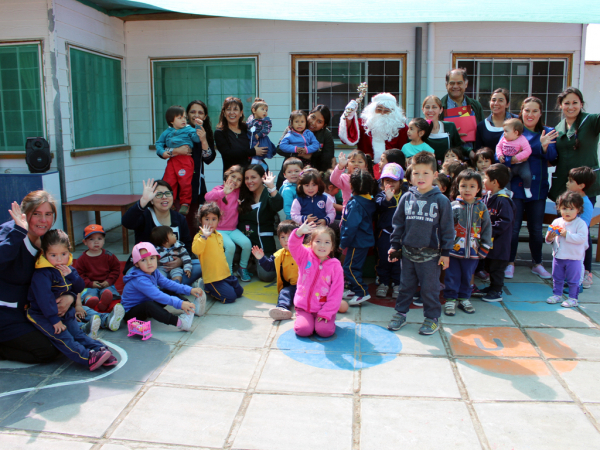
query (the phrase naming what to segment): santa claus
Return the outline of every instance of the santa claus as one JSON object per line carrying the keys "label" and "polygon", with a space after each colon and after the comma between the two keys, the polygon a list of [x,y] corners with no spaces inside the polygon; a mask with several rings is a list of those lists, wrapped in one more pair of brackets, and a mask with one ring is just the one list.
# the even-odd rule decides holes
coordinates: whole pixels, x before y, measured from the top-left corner
{"label": "santa claus", "polygon": [[[345,107],[351,111],[347,118],[341,117],[338,133],[341,141],[349,145],[356,145],[358,149],[371,156],[374,162],[378,163],[384,151],[393,148],[400,149],[408,142],[406,122],[402,108],[398,105],[395,97],[389,93],[381,93],[374,96],[370,104],[361,112],[361,119],[359,123],[356,114],[358,104],[354,99]],[[378,165],[373,168],[378,172]]]}

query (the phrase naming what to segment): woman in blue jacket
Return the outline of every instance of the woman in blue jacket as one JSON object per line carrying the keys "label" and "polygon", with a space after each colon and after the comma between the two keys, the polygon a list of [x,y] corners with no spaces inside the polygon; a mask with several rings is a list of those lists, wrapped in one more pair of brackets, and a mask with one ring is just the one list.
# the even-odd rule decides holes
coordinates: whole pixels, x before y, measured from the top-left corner
{"label": "woman in blue jacket", "polygon": [[544,126],[542,118],[543,104],[541,100],[535,97],[528,97],[522,103],[519,118],[524,124],[523,136],[528,140],[531,147],[532,153],[527,162],[532,173],[531,198],[526,198],[521,178],[516,176],[512,179],[510,187],[513,193],[513,201],[515,205],[515,217],[511,245],[510,261],[505,273],[505,278],[514,278],[514,262],[517,252],[519,231],[521,227],[524,213],[527,212],[527,225],[529,232],[529,246],[533,262],[532,272],[544,279],[551,279],[551,274],[546,271],[542,264],[542,250],[544,239],[542,228],[547,195],[549,190],[548,173],[548,163],[556,160],[557,154],[555,143],[557,132],[552,128]]}

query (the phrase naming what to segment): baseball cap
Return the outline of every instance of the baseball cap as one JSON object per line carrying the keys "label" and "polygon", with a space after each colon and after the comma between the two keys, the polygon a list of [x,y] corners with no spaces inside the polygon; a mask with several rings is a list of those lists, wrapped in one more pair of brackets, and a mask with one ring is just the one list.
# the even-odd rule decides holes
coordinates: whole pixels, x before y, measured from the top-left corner
{"label": "baseball cap", "polygon": [[[132,260],[134,264],[138,263],[142,259],[149,256],[155,256],[160,257],[154,245],[150,243],[146,242],[140,242],[133,247],[132,254]],[[142,250],[146,250],[141,255],[140,251]]]}
{"label": "baseball cap", "polygon": [[389,178],[397,181],[404,179],[404,171],[400,165],[396,163],[387,163],[384,167],[380,179],[385,178]]}
{"label": "baseball cap", "polygon": [[84,230],[84,238],[82,239],[87,239],[90,235],[98,233],[104,235],[106,234],[102,226],[95,224],[91,224],[93,225],[88,225]]}

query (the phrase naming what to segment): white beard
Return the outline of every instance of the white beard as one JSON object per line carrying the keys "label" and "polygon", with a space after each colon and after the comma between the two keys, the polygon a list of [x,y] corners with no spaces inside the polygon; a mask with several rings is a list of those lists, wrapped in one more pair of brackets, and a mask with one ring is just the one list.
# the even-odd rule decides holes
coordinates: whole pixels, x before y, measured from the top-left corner
{"label": "white beard", "polygon": [[374,162],[378,163],[385,149],[385,141],[388,141],[397,137],[399,133],[399,129],[404,127],[404,121],[399,119],[392,114],[384,115],[368,111],[366,108],[361,116],[364,120],[363,124],[367,135],[371,135],[372,139],[374,159]]}

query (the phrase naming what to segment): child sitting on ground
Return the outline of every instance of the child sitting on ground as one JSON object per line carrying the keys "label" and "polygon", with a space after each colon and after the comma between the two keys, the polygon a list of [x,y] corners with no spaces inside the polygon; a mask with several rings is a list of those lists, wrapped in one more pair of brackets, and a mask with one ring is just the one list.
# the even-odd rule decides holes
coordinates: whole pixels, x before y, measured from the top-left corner
{"label": "child sitting on ground", "polygon": [[511,169],[511,178],[516,175],[520,176],[523,181],[524,192],[527,198],[532,198],[531,190],[532,176],[529,165],[527,161],[532,152],[529,142],[523,135],[524,126],[520,119],[516,118],[512,118],[505,121],[503,125],[504,133],[496,147],[496,156],[499,162],[504,164]]}
{"label": "child sitting on ground", "polygon": [[276,148],[268,136],[271,130],[272,124],[271,120],[268,116],[268,104],[261,98],[255,98],[254,102],[251,107],[251,114],[248,118],[247,123],[248,129],[248,133],[250,140],[250,148],[257,146],[269,148],[265,156],[253,156],[250,164],[260,164],[266,171],[269,168],[263,159],[271,159],[276,153]]}
{"label": "child sitting on ground", "polygon": [[317,225],[330,225],[335,219],[335,215],[334,200],[324,194],[325,186],[317,169],[306,169],[302,173],[297,186],[297,197],[293,202],[291,210],[292,219],[298,223],[302,223],[307,220],[311,222],[315,221]]}
{"label": "child sitting on ground", "polygon": [[[181,106],[175,105],[167,109],[165,118],[169,128],[162,133],[155,144],[157,152],[161,157],[168,156],[167,167],[163,176],[163,180],[167,182],[172,188],[175,200],[179,195],[180,206],[179,214],[187,215],[192,198],[192,190],[191,188],[194,171],[194,162],[191,154],[183,155],[172,155],[172,149],[185,145],[192,148],[194,143],[199,143],[200,139],[195,128],[188,125],[186,118],[185,111]],[[196,119],[197,128],[201,126],[203,122],[199,119]]]}
{"label": "child sitting on ground", "polygon": [[[158,269],[162,275],[169,279],[178,283],[182,283],[184,272],[188,279],[191,275],[192,265],[191,258],[185,247],[184,243],[178,240],[170,226],[160,226],[154,228],[151,233],[151,242],[155,247],[159,255],[159,265]],[[169,269],[163,265],[175,260],[175,258],[180,258],[184,266]]]}
{"label": "child sitting on ground", "polygon": [[192,246],[192,251],[199,257],[203,273],[206,292],[223,303],[232,303],[243,294],[243,289],[240,285],[237,278],[231,274],[224,251],[223,236],[217,230],[221,217],[221,211],[215,202],[203,204],[198,213],[198,220],[200,224],[200,231],[195,237]]}
{"label": "child sitting on ground", "polygon": [[237,229],[239,210],[238,212],[240,188],[242,183],[243,173],[243,168],[237,164],[229,168],[224,174],[224,185],[215,187],[205,195],[206,202],[215,202],[221,211],[222,216],[217,230],[222,236],[225,254],[229,268],[229,272],[233,274],[233,262],[237,245],[242,249],[239,264],[240,280],[244,282],[251,282],[252,276],[247,268],[252,248],[251,240],[241,231]]}
{"label": "child sitting on ground", "polygon": [[264,270],[271,272],[276,271],[277,275],[277,279],[278,299],[276,307],[271,309],[268,313],[273,320],[289,320],[292,316],[292,306],[297,285],[298,277],[298,267],[289,250],[288,244],[291,233],[300,226],[292,220],[284,220],[278,225],[277,234],[282,248],[269,257],[265,257],[263,250],[256,246],[253,247],[252,254],[257,258],[258,262]]}
{"label": "child sitting on ground", "polygon": [[75,267],[80,276],[84,281],[86,289],[82,294],[82,302],[86,307],[103,312],[107,310],[114,299],[119,299],[120,295],[113,284],[118,280],[120,273],[120,263],[116,256],[109,252],[103,249],[105,242],[105,234],[103,226],[94,224],[85,227],[83,241],[88,250],[82,253],[75,263]]}
{"label": "child sitting on ground", "polygon": [[[175,326],[183,331],[189,331],[192,325],[194,314],[199,316],[203,314],[205,309],[206,297],[202,289],[177,283],[164,277],[158,269],[159,254],[151,243],[141,242],[134,246],[132,253],[132,260],[135,268],[124,277],[125,286],[122,297],[122,304],[126,312],[124,319],[128,320],[134,317],[140,320],[148,320],[153,318],[162,323]],[[193,302],[183,301],[177,297],[166,294],[160,289],[165,289],[180,295],[192,295],[196,297]],[[178,316],[174,315],[165,309],[163,305],[169,305],[184,312]]]}
{"label": "child sitting on ground", "polygon": [[401,166],[395,163],[388,163],[384,167],[381,173],[380,182],[384,190],[376,195],[375,202],[377,206],[376,231],[376,235],[378,258],[378,262],[376,268],[378,279],[380,283],[376,290],[376,297],[386,297],[391,285],[393,288],[392,294],[393,298],[397,298],[400,286],[400,274],[401,268],[399,262],[393,263],[388,261],[388,251],[390,247],[390,237],[393,230],[392,221],[393,217],[402,195],[402,183],[404,175],[404,171]]}
{"label": "child sitting on ground", "polygon": [[[298,336],[305,337],[311,336],[315,332],[322,337],[329,337],[334,334],[336,314],[340,309],[342,298],[344,281],[343,272],[339,260],[333,258],[335,251],[335,235],[331,228],[324,226],[318,226],[313,222],[305,222],[291,233],[288,243],[290,252],[298,267],[298,282],[294,300],[296,311],[296,320],[294,324],[294,330]],[[303,246],[303,236],[311,233],[309,247]]]}
{"label": "child sitting on ground", "polygon": [[294,157],[290,157],[283,162],[282,169],[285,180],[283,183],[279,192],[284,201],[283,209],[286,220],[291,220],[291,209],[293,202],[297,197],[297,183],[303,168],[303,164],[301,160]]}
{"label": "child sitting on ground", "polygon": [[101,342],[92,339],[82,331],[75,317],[75,308],[69,308],[63,317],[59,317],[56,299],[61,296],[68,293],[75,297],[84,290],[84,282],[79,276],[75,268],[71,266],[72,260],[68,235],[64,231],[55,229],[47,232],[41,239],[41,251],[35,266],[28,297],[30,306],[27,310],[27,319],[45,335],[58,350],[74,362],[88,367],[91,372],[103,365],[108,366],[116,365],[118,361],[104,346]]}
{"label": "child sitting on ground", "polygon": [[[559,196],[556,202],[556,208],[561,216],[553,221],[551,227],[555,228],[556,232],[550,229],[547,231],[545,241],[553,246],[553,265],[552,269],[553,285],[553,295],[547,299],[547,303],[552,304],[561,302],[562,307],[577,307],[582,266],[581,264],[588,246],[588,228],[584,221],[577,215],[583,211],[583,198],[577,193],[568,191]],[[562,302],[563,287],[566,280],[569,288],[569,298]]]}
{"label": "child sitting on ground", "polygon": [[79,323],[81,330],[91,338],[97,341],[98,337],[98,333],[100,329],[108,329],[112,331],[118,331],[125,314],[125,311],[121,303],[116,303],[111,312],[109,313],[104,313],[98,312],[82,304],[81,294],[78,294],[75,303],[75,318]]}

